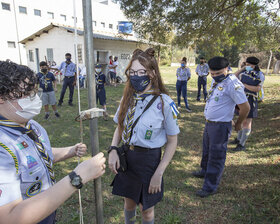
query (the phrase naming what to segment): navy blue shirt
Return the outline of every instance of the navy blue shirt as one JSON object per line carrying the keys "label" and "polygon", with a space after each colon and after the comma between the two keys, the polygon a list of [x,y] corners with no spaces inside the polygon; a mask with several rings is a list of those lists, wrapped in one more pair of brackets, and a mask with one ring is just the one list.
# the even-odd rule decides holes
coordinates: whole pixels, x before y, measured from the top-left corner
{"label": "navy blue shirt", "polygon": [[49,71],[46,75],[40,72],[37,74],[37,78],[40,88],[44,89],[43,90],[43,92],[49,92],[54,91],[53,86],[53,82],[56,80],[54,74],[50,72]]}
{"label": "navy blue shirt", "polygon": [[97,74],[96,72],[95,77],[96,75],[96,81],[97,89],[105,88],[104,87],[104,85],[106,81],[106,78],[104,74],[103,73]]}

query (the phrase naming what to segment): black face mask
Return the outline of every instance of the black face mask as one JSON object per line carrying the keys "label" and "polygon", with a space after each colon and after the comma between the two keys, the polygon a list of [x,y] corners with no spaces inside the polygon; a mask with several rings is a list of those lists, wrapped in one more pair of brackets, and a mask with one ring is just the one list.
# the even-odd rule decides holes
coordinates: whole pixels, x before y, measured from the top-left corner
{"label": "black face mask", "polygon": [[42,74],[43,73],[47,73],[48,69],[41,69]]}
{"label": "black face mask", "polygon": [[200,64],[204,64],[204,62],[202,61],[200,61]]}

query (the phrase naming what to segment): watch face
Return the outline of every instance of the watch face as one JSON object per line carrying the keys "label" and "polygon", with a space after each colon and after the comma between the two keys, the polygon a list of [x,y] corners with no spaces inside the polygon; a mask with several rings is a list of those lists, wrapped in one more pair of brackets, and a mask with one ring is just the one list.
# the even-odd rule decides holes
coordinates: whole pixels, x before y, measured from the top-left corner
{"label": "watch face", "polygon": [[72,183],[74,186],[78,186],[80,183],[80,178],[76,176],[76,177],[73,178]]}

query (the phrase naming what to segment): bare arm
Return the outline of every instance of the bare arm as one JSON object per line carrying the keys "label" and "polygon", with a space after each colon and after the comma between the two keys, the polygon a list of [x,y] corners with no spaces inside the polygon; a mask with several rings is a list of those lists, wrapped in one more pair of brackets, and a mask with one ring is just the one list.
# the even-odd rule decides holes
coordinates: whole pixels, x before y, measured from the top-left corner
{"label": "bare arm", "polygon": [[[108,164],[111,171],[116,174],[118,173],[117,170],[118,168],[119,170],[120,164],[119,157],[116,150],[112,150],[109,154]],[[119,129],[118,126],[115,130],[112,141],[111,146],[118,146],[121,140],[121,137],[119,133]]]}
{"label": "bare arm", "polygon": [[245,68],[244,67],[240,67],[242,68],[240,69],[234,73],[237,78],[239,78],[239,74],[245,71]]}
{"label": "bare arm", "polygon": [[[45,218],[53,212],[66,200],[77,190],[70,183],[70,178],[67,176],[61,180],[47,190],[32,197],[25,200],[19,199],[3,206],[0,206],[0,224],[19,224],[32,224],[37,223]],[[75,172],[80,175],[82,179],[84,184],[91,180],[96,178],[104,174],[105,170],[105,159],[103,153],[99,153],[99,154],[89,160],[85,161],[75,168]]]}
{"label": "bare arm", "polygon": [[71,158],[75,156],[79,156],[80,157],[86,154],[87,148],[85,144],[77,143],[79,144],[74,145],[74,146],[58,148],[52,148],[52,150],[54,157],[54,163],[66,160],[66,159]]}
{"label": "bare arm", "polygon": [[243,122],[247,117],[248,114],[250,110],[250,106],[248,102],[246,102],[242,104],[238,104],[239,110],[239,116],[235,124],[235,130],[237,131],[241,130],[242,127],[241,126]]}
{"label": "bare arm", "polygon": [[244,84],[243,84],[245,87],[247,89],[254,92],[259,92],[261,89],[261,85],[255,86]]}

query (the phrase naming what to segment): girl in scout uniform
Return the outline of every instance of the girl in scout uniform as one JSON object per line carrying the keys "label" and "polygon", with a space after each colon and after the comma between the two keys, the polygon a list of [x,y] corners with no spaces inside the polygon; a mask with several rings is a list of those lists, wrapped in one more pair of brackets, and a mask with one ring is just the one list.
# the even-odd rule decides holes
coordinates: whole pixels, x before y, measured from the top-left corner
{"label": "girl in scout uniform", "polygon": [[190,68],[187,68],[186,65],[186,57],[184,57],[181,62],[181,67],[177,69],[176,75],[177,77],[176,88],[177,92],[178,108],[180,108],[181,96],[182,93],[182,97],[183,96],[187,112],[191,112],[191,110],[188,105],[187,96],[187,82],[191,77],[191,73]]}
{"label": "girl in scout uniform", "polygon": [[[177,118],[178,112],[174,103],[171,98],[167,95],[167,91],[163,84],[160,74],[158,65],[154,55],[154,50],[151,47],[144,52],[138,49],[134,51],[132,58],[126,70],[127,81],[122,99],[119,107],[115,115],[114,120],[118,125],[114,133],[112,144],[109,151],[109,167],[116,175],[113,182],[113,194],[124,197],[124,202],[125,223],[131,224],[135,223],[135,206],[139,204],[142,214],[142,223],[149,224],[154,223],[154,206],[163,198],[163,186],[162,177],[165,170],[173,156],[177,145],[177,136],[179,129],[177,122]],[[117,148],[121,139],[128,149],[126,152],[127,170],[123,172],[118,171],[120,164]],[[155,100],[144,114],[143,112],[151,100]],[[165,151],[161,161],[161,149],[166,143]],[[131,128],[134,122],[141,115],[133,130]]]}
{"label": "girl in scout uniform", "polygon": [[248,99],[248,101],[250,105],[250,111],[248,115],[246,120],[243,123],[243,129],[238,132],[238,136],[237,137],[234,141],[237,145],[235,149],[232,150],[237,151],[245,150],[245,144],[251,132],[252,120],[257,117],[258,101],[257,96],[258,98],[258,92],[261,90],[263,81],[264,81],[264,76],[263,74],[258,67],[259,59],[255,57],[248,57],[246,60],[246,65],[238,71],[235,74],[245,86],[245,92]]}

